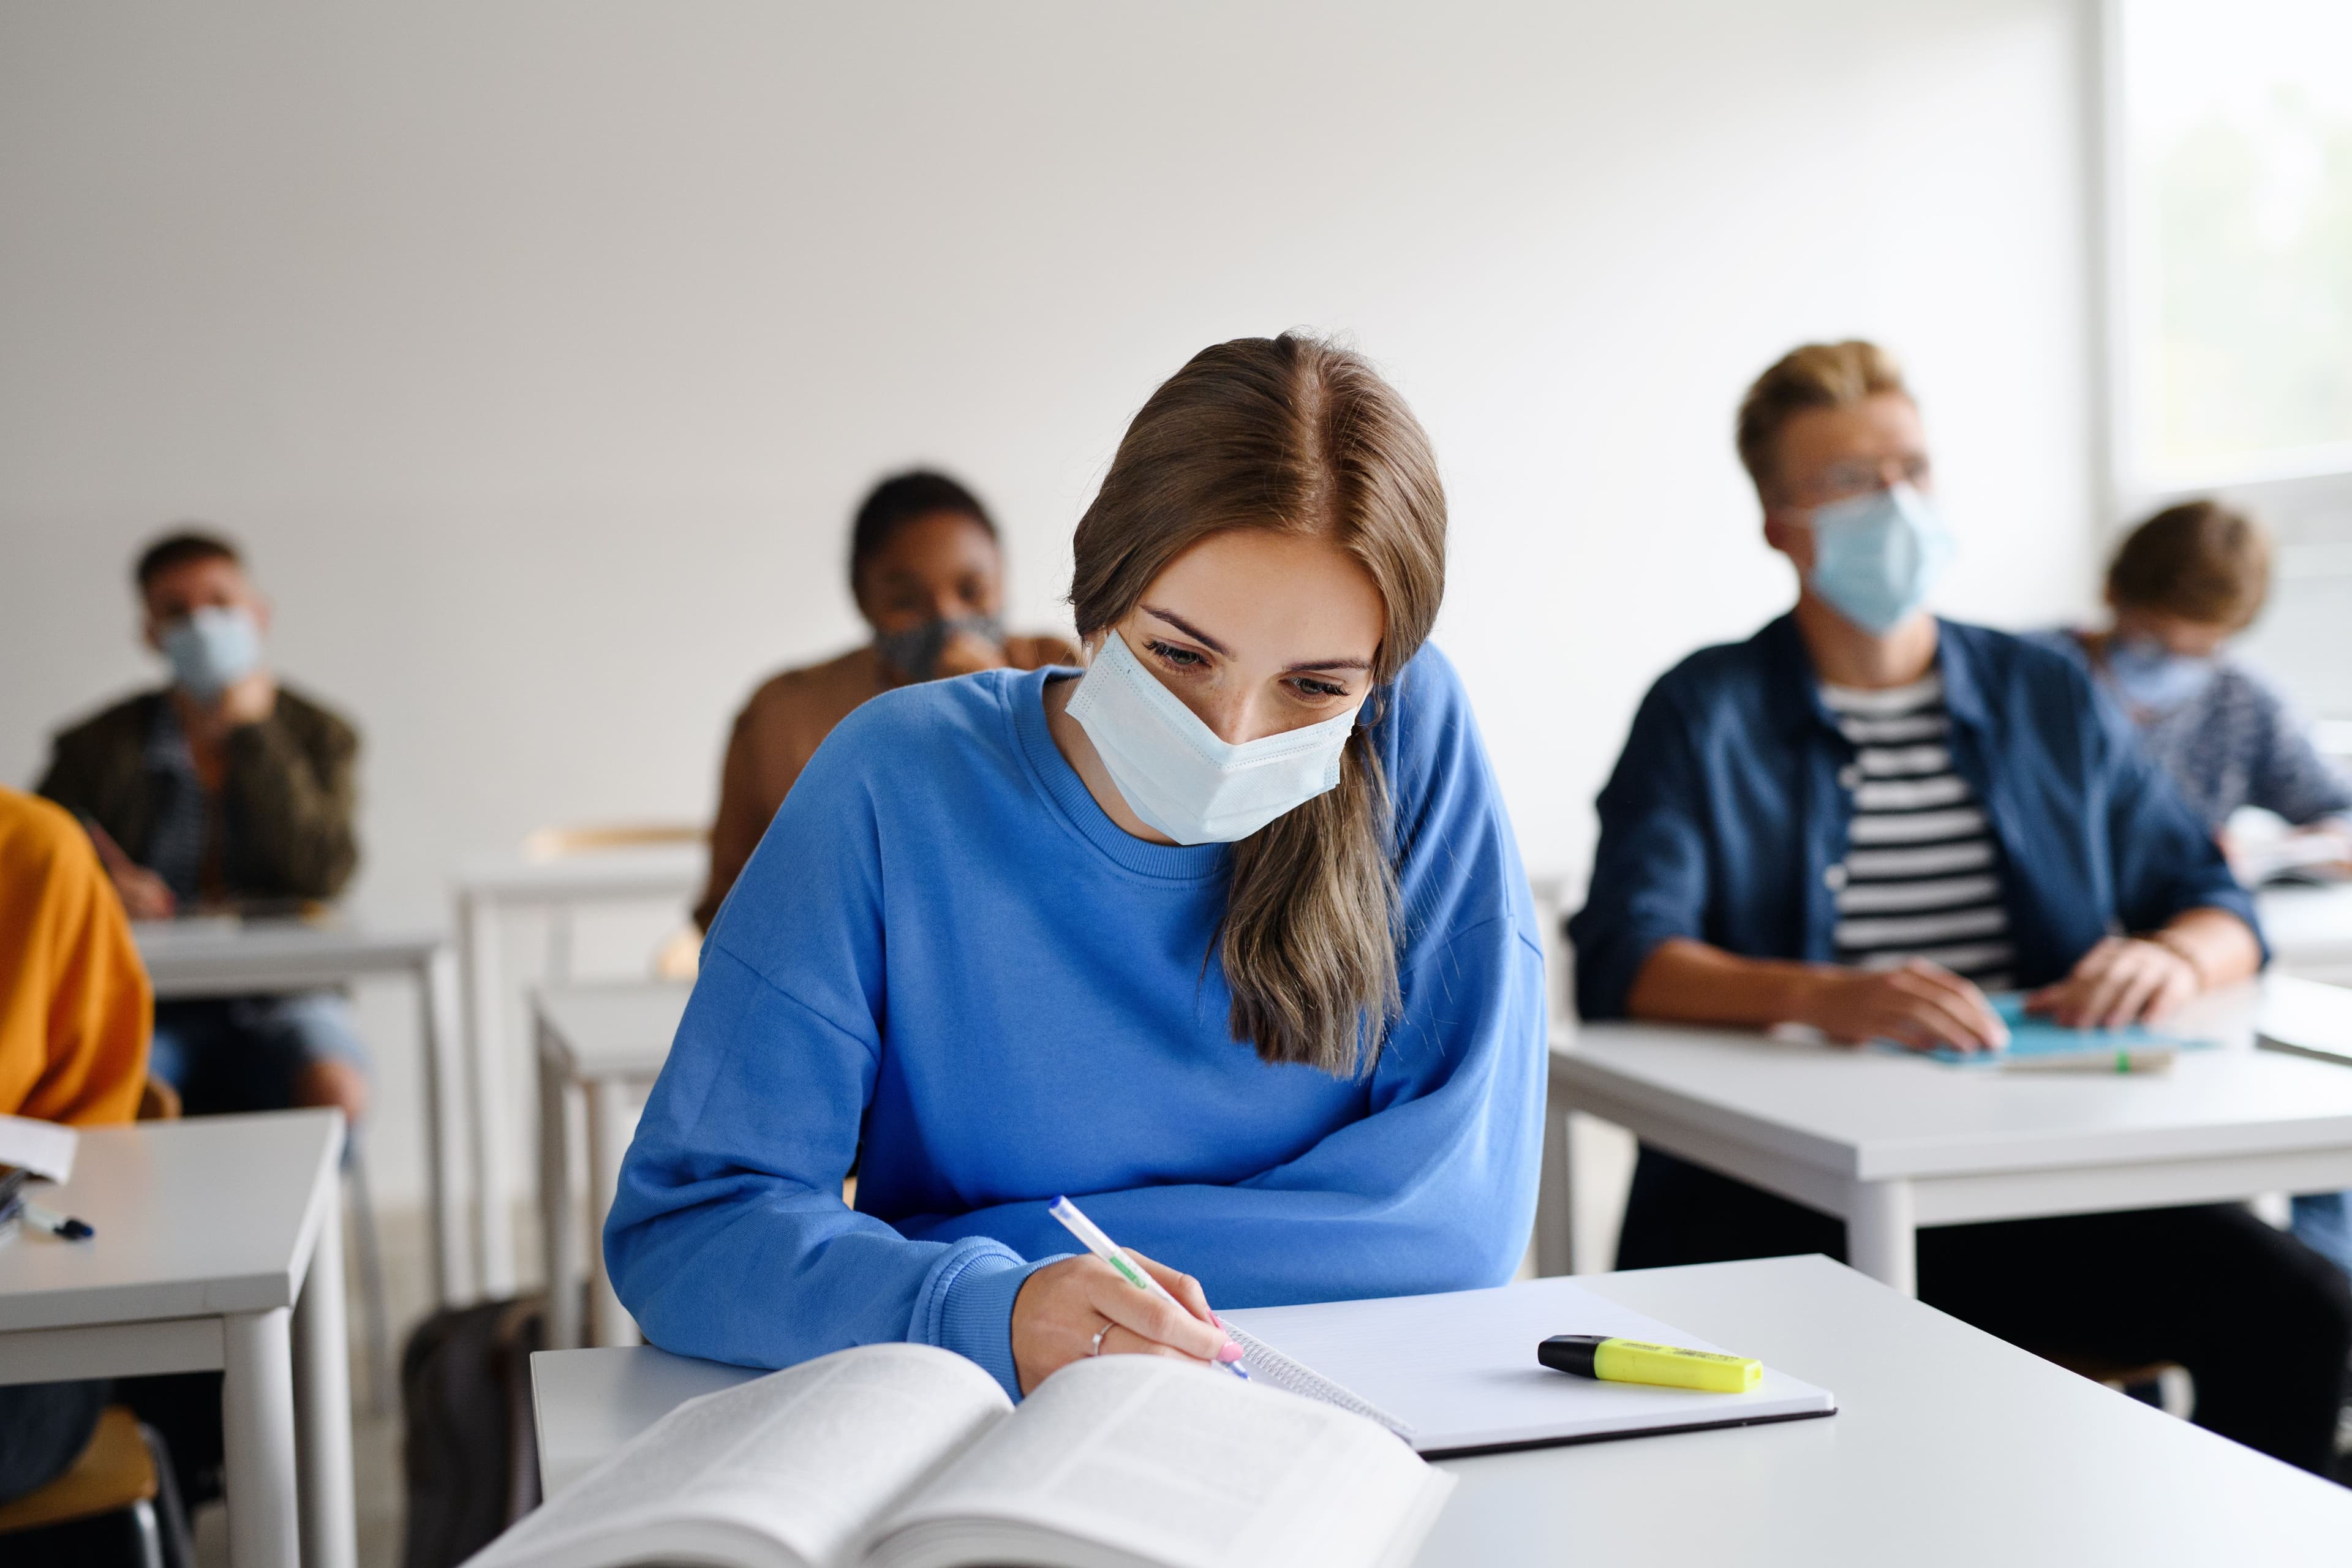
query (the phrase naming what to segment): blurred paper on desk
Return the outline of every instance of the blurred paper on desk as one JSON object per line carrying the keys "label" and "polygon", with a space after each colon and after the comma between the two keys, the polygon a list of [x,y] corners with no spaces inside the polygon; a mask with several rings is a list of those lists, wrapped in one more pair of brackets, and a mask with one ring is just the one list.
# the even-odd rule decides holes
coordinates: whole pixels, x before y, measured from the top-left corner
{"label": "blurred paper on desk", "polygon": [[0,1114],[0,1165],[20,1166],[44,1178],[59,1183],[69,1181],[78,1143],[78,1132],[70,1126],[37,1120]]}

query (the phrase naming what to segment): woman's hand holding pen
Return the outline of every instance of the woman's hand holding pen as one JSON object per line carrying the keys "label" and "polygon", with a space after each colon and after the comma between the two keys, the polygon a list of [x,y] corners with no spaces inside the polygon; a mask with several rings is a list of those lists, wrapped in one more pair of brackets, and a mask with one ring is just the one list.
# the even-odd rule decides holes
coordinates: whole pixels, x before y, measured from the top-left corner
{"label": "woman's hand holding pen", "polygon": [[1196,1279],[1129,1250],[1129,1255],[1181,1303],[1181,1309],[1129,1283],[1107,1262],[1091,1255],[1069,1258],[1038,1269],[1024,1282],[1014,1302],[1010,1336],[1019,1382],[1024,1395],[1065,1364],[1097,1353],[1097,1336],[1100,1331],[1099,1352],[1155,1354],[1202,1363],[1235,1360],[1241,1353],[1216,1321]]}

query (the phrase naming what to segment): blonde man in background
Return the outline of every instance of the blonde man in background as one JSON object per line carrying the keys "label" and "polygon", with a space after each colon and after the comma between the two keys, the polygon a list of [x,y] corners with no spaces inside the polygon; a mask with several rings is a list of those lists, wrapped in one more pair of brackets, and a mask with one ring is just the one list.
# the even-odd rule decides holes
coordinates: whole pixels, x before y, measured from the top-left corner
{"label": "blonde man in background", "polygon": [[[2132,1022],[2254,973],[2263,958],[2251,904],[2205,829],[2079,668],[2046,647],[1930,615],[1926,601],[1957,543],[1937,510],[1924,423],[1893,359],[1873,343],[1852,342],[1799,347],[1762,374],[1742,402],[1737,444],[1762,503],[1765,539],[1798,574],[1796,605],[1746,642],[1701,650],[1657,680],[1598,804],[1601,828],[1587,905],[1570,923],[1580,1014],[1747,1026],[1804,1024],[1840,1042],[2000,1049],[2008,1028],[1990,993],[2023,991],[2023,1006],[2067,1026]],[[1920,1299],[1990,1332],[2043,1352],[2137,1364],[2177,1360],[2193,1373],[2200,1425],[2316,1472],[2329,1469],[2352,1325],[2352,1290],[2325,1259],[2233,1204],[1925,1228],[1916,1244]],[[1843,1258],[1845,1227],[1835,1218],[1646,1147],[1628,1202],[1617,1263],[1633,1268],[1818,1251]]]}

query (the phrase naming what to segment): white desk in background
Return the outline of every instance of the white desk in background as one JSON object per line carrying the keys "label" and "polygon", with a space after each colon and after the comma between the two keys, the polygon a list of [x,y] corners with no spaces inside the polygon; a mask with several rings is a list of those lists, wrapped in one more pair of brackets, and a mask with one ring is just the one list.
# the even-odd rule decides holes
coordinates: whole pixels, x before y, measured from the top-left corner
{"label": "white desk in background", "polygon": [[0,1251],[0,1383],[15,1384],[222,1369],[225,1478],[231,1558],[236,1568],[352,1568],[356,1559],[338,1172],[344,1133],[339,1110],[307,1110],[82,1129],[71,1183],[45,1192],[42,1201],[94,1226],[91,1239],[71,1244],[29,1229]]}
{"label": "white desk in background", "polygon": [[[1831,1419],[1586,1444],[1440,1461],[1459,1485],[1415,1560],[1422,1568],[1558,1562],[1650,1564],[1657,1568],[1843,1568],[1898,1563],[1909,1568],[2078,1568],[2088,1563],[2193,1568],[2234,1562],[2282,1568],[2343,1563],[2352,1537],[2352,1492],[2169,1417],[1814,1256],[1585,1277],[1580,1283],[1601,1296],[1834,1391],[1841,1412]],[[532,1358],[541,1468],[550,1496],[682,1402],[759,1373],[642,1348],[541,1352]]]}
{"label": "white desk in background", "polygon": [[2273,952],[2273,968],[2317,980],[2352,984],[2352,880],[2311,886],[2273,885],[2256,893],[2257,914]]}
{"label": "white desk in background", "polygon": [[541,1225],[550,1302],[548,1341],[551,1347],[572,1348],[581,1344],[580,1296],[574,1282],[581,1272],[582,1228],[570,1203],[570,1091],[577,1086],[586,1100],[588,1201],[587,1231],[593,1344],[632,1345],[639,1340],[635,1323],[616,1299],[604,1269],[600,1237],[612,1204],[625,1142],[626,1101],[632,1092],[652,1083],[666,1060],[692,986],[687,982],[641,982],[549,988],[534,994],[532,1012],[538,1045]]}
{"label": "white desk in background", "polygon": [[1750,1032],[1652,1024],[1596,1024],[1554,1037],[1538,1231],[1538,1273],[1566,1273],[1573,1255],[1570,1110],[1589,1112],[1678,1156],[1844,1219],[1853,1265],[1908,1295],[1916,1291],[1915,1237],[1917,1226],[2244,1199],[2273,1192],[2325,1192],[2352,1186],[2352,1074],[2330,1064],[2252,1047],[2265,982],[2200,997],[2165,1024],[2170,1031],[2221,1038],[2221,1047],[2182,1052],[2170,1071],[2126,1076],[1968,1068],[1884,1051],[1785,1042]]}
{"label": "white desk in background", "polygon": [[[201,917],[183,921],[135,921],[132,930],[158,1001],[212,996],[287,993],[338,986],[370,976],[404,976],[415,982],[418,1002],[435,1300],[446,1305],[461,1298],[467,1278],[464,1224],[459,1207],[466,1183],[459,1161],[464,1073],[459,1070],[456,980],[453,957],[444,935],[428,930],[373,930],[363,925],[269,919],[239,922]],[[484,1236],[475,1231],[475,1281],[482,1278]]]}
{"label": "white desk in background", "polygon": [[514,1289],[514,1250],[503,1167],[495,1153],[508,1125],[506,1015],[510,999],[504,970],[500,921],[507,912],[543,910],[551,915],[546,981],[557,985],[571,980],[570,915],[583,904],[666,900],[683,908],[703,884],[709,854],[703,844],[623,847],[541,860],[512,854],[469,862],[460,872],[456,889],[475,1167],[481,1178],[479,1223],[486,1261],[480,1282],[485,1296],[505,1296]]}

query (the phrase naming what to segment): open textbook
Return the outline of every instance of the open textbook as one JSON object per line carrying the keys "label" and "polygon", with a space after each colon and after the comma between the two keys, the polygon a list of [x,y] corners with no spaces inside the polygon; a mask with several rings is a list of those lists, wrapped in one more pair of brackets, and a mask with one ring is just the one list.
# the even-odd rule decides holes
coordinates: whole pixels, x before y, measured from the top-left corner
{"label": "open textbook", "polygon": [[1124,1354],[1081,1361],[1058,1372],[1016,1409],[990,1374],[956,1354],[919,1344],[877,1344],[845,1351],[683,1404],[475,1556],[468,1568],[607,1568],[681,1562],[728,1568],[943,1568],[1013,1563],[1074,1568],[1268,1568],[1310,1562],[1339,1568],[1393,1568],[1409,1561],[1454,1484],[1380,1425],[1340,1408],[1171,1360]]}

